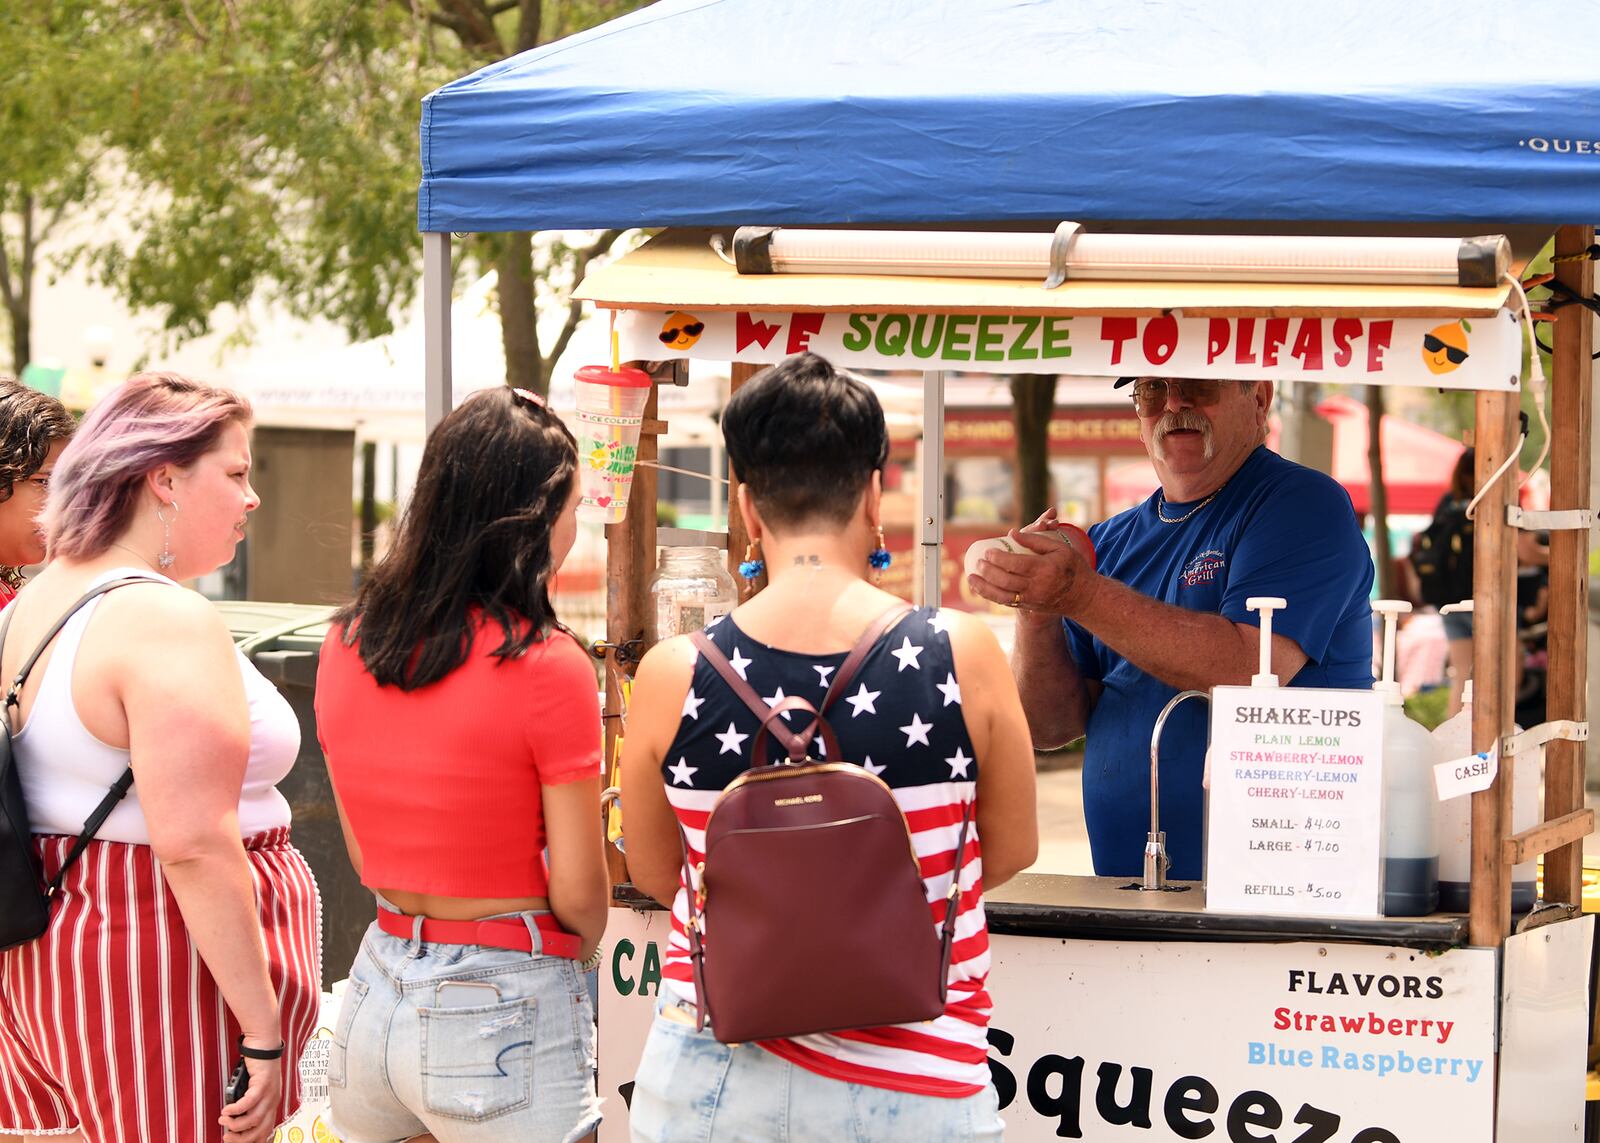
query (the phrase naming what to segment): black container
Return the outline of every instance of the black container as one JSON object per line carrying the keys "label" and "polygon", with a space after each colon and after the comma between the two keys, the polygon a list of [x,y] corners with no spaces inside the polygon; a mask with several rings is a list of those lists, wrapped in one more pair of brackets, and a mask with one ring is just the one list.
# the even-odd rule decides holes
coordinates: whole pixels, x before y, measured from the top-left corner
{"label": "black container", "polygon": [[1439,858],[1435,856],[1428,858],[1385,858],[1383,864],[1384,882],[1382,914],[1386,916],[1426,916],[1439,910]]}

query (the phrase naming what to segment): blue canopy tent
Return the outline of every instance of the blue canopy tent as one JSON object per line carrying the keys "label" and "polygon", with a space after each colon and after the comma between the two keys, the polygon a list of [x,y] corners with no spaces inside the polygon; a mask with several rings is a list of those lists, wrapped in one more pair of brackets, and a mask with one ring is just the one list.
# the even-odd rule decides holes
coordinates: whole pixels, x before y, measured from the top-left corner
{"label": "blue canopy tent", "polygon": [[1490,0],[1311,0],[1134,0],[1114,5],[1073,0],[813,0],[665,0],[593,30],[501,62],[438,89],[423,102],[419,229],[429,232],[694,225],[1093,219],[1181,219],[1561,222],[1592,217],[1600,204],[1600,71],[1585,47],[1600,41],[1600,5],[1564,0],[1531,10]]}
{"label": "blue canopy tent", "polygon": [[[419,228],[424,233],[429,425],[449,407],[450,233],[573,228],[825,224],[1003,223],[1108,220],[1316,229],[1328,224],[1452,225],[1463,235],[1519,223],[1564,226],[1569,252],[1594,240],[1586,222],[1600,216],[1600,77],[1590,50],[1600,39],[1600,7],[1585,0],[1558,0],[1531,10],[1492,0],[1305,0],[1129,0],[1113,5],[1077,0],[663,0],[642,11],[483,69],[429,94],[422,111]],[[1506,455],[1514,440],[1514,398],[1480,395],[1480,455]],[[1474,898],[1474,940],[1504,932],[1509,898],[1498,890]],[[1567,323],[1556,346],[1574,390],[1590,344],[1585,323]],[[1497,839],[1507,834],[1510,793],[1494,790],[1480,808]],[[1588,399],[1575,397],[1568,449],[1588,449]],[[1480,611],[1481,647],[1508,644],[1509,626]],[[1578,848],[1563,849],[1557,891],[1576,893]],[[1580,768],[1547,801],[1582,806]],[[1571,614],[1581,661],[1583,616]]]}

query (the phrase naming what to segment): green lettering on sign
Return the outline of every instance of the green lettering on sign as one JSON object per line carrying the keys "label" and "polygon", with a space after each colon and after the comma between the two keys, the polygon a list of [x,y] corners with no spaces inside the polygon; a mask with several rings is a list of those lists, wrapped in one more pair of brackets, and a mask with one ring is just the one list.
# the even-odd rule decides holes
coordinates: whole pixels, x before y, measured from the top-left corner
{"label": "green lettering on sign", "polygon": [[947,319],[942,356],[945,360],[967,361],[971,359],[971,354],[967,347],[971,338],[971,333],[965,327],[970,327],[976,320],[975,315],[949,315]]}
{"label": "green lettering on sign", "polygon": [[976,342],[973,356],[975,360],[995,362],[1005,360],[1005,354],[1000,348],[1004,339],[1002,331],[1010,319],[1001,315],[985,315],[979,318]]}
{"label": "green lettering on sign", "polygon": [[650,986],[654,985],[654,995],[659,996],[661,976],[661,964],[657,945],[654,941],[647,943],[645,951],[639,979],[639,993],[642,997],[650,993]]}
{"label": "green lettering on sign", "polygon": [[1044,321],[1043,344],[1042,356],[1047,359],[1069,357],[1072,353],[1071,346],[1066,344],[1070,336],[1070,317],[1046,317]]}
{"label": "green lettering on sign", "polygon": [[843,348],[852,352],[858,352],[865,349],[872,341],[871,323],[875,320],[875,314],[853,313],[849,316],[848,329],[842,339]]}
{"label": "green lettering on sign", "polygon": [[631,960],[636,948],[628,938],[621,938],[614,944],[612,958],[612,967],[613,985],[619,995],[628,996],[634,991],[635,983],[631,977],[623,975],[622,964],[624,958]]}

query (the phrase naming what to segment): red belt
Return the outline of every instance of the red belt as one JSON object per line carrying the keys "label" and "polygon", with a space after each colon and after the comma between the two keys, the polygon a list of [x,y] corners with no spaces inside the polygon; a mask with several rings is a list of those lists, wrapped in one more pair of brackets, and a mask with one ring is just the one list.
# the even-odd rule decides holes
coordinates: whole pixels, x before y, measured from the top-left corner
{"label": "red belt", "polygon": [[[421,917],[420,940],[429,943],[476,945],[520,951],[533,951],[532,938],[525,923],[511,920],[457,921]],[[541,937],[541,951],[544,955],[580,959],[581,939],[561,929],[552,915],[538,914],[533,918]],[[380,909],[376,918],[379,928],[389,935],[404,939],[413,939],[417,917]]]}

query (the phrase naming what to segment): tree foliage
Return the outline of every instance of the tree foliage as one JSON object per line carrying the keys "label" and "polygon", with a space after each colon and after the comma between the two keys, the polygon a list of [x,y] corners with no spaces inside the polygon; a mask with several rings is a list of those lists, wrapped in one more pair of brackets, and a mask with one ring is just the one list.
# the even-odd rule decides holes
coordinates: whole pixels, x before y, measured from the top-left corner
{"label": "tree foliage", "polygon": [[[421,259],[416,220],[419,103],[425,92],[478,67],[639,7],[624,0],[72,0],[40,5],[0,0],[0,122],[8,139],[0,186],[5,237],[0,283],[11,320],[18,369],[26,361],[29,293],[50,228],[77,212],[95,237],[56,254],[60,262],[82,258],[133,307],[155,309],[179,338],[205,334],[219,310],[264,298],[298,316],[334,319],[355,339],[381,335],[414,297]],[[577,322],[550,286],[576,284],[589,260],[609,250],[615,231],[576,241],[533,244],[529,235],[478,236],[464,245],[463,262],[498,271],[509,380],[545,391],[551,365]],[[537,312],[552,305],[563,314],[565,330],[547,346],[538,341]]]}
{"label": "tree foliage", "polygon": [[0,138],[4,139],[0,169],[0,296],[10,331],[12,365],[18,372],[31,358],[29,317],[42,255],[76,205],[96,198],[103,189],[101,174],[107,114],[115,90],[108,80],[102,46],[94,39],[95,5],[71,0],[50,4],[29,3],[25,0],[0,0]]}

